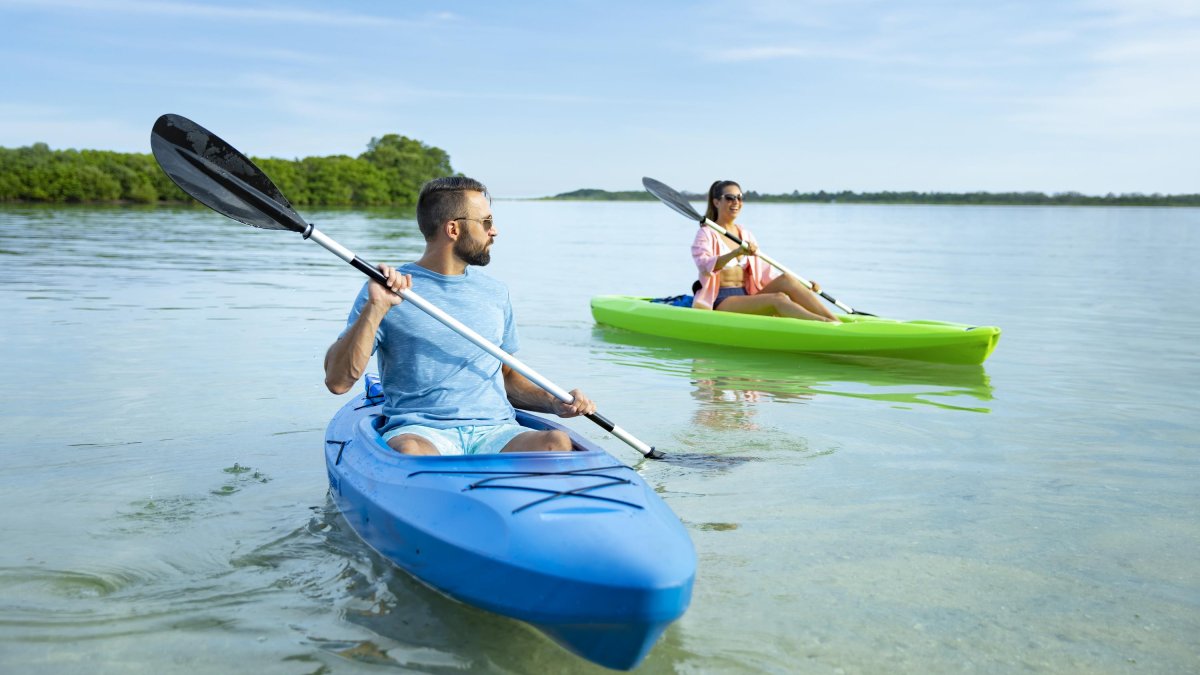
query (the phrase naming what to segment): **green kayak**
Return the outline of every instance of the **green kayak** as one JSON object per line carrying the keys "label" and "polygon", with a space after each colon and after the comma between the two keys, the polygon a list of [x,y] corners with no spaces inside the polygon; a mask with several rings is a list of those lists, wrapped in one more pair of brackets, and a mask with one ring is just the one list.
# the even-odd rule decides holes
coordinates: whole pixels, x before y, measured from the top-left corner
{"label": "green kayak", "polygon": [[842,325],[785,318],[695,309],[653,302],[650,298],[609,295],[591,299],[592,315],[598,323],[645,334],[703,343],[788,352],[824,353],[897,358],[953,364],[981,364],[991,354],[1000,337],[1001,329],[991,326],[977,326],[935,321],[899,321],[864,315],[839,315]]}

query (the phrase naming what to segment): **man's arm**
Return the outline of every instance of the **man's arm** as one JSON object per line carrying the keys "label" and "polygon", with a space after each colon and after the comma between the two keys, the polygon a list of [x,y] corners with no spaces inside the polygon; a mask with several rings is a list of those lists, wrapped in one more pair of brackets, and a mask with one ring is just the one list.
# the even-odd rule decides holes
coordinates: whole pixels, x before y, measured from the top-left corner
{"label": "man's arm", "polygon": [[327,351],[324,362],[326,387],[333,393],[342,394],[350,390],[363,374],[372,353],[376,333],[384,317],[392,307],[403,301],[398,292],[411,287],[411,276],[399,274],[395,269],[381,264],[378,269],[387,277],[388,287],[383,286],[373,281],[369,284],[368,299],[354,323]]}
{"label": "man's arm", "polygon": [[595,413],[596,406],[587,396],[577,389],[568,392],[575,398],[572,404],[565,404],[536,385],[518,372],[506,365],[502,366],[507,398],[514,407],[534,412],[552,413],[562,417],[571,417]]}

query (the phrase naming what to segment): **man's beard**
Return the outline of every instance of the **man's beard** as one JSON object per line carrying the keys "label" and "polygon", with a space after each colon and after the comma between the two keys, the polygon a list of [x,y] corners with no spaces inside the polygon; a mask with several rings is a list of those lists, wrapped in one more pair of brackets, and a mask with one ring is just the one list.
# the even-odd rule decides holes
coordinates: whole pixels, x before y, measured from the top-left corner
{"label": "man's beard", "polygon": [[490,252],[486,243],[477,245],[469,241],[465,238],[460,238],[454,243],[453,252],[457,257],[468,265],[481,266],[485,266],[489,264],[490,260]]}

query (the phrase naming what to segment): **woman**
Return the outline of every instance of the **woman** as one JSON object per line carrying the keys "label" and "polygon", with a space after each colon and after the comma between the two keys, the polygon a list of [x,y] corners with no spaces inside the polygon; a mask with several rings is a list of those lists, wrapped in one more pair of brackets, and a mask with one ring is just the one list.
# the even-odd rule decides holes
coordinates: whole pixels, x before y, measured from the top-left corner
{"label": "woman", "polygon": [[744,202],[740,186],[734,181],[716,181],[709,189],[706,217],[743,241],[742,246],[702,224],[692,246],[692,255],[699,271],[700,288],[696,291],[692,307],[749,314],[776,314],[780,316],[841,324],[835,315],[825,307],[818,296],[793,277],[778,274],[772,267],[757,257],[757,243],[753,234],[735,222]]}

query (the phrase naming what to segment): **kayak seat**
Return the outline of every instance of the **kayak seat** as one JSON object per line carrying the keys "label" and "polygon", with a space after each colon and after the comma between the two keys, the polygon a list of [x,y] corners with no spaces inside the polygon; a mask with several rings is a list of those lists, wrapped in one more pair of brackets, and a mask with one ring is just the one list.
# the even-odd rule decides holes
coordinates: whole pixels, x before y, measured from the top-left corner
{"label": "kayak seat", "polygon": [[371,373],[364,376],[365,397],[368,403],[374,403],[377,398],[381,403],[384,395],[381,382],[378,375]]}
{"label": "kayak seat", "polygon": [[662,298],[654,298],[649,300],[650,302],[655,303],[683,307],[692,307],[693,297],[692,295],[676,295]]}

